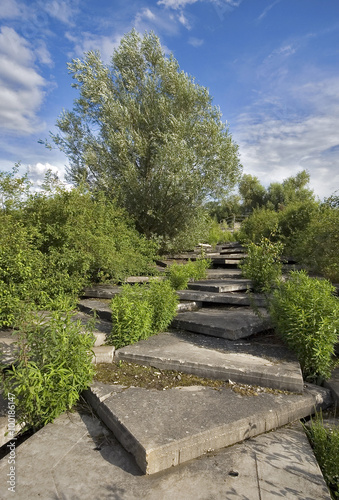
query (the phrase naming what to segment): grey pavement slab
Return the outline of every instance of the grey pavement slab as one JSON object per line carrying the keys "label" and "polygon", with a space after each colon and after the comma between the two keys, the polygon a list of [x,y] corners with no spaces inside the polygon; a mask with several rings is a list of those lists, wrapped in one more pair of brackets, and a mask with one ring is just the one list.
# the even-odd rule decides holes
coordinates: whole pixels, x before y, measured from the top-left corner
{"label": "grey pavement slab", "polygon": [[230,278],[234,279],[241,278],[242,276],[242,271],[239,269],[218,268],[217,268],[215,269],[207,269],[207,278],[210,279],[221,279]]}
{"label": "grey pavement slab", "polygon": [[93,348],[93,356],[92,361],[94,364],[103,363],[112,363],[114,358],[115,348],[112,346],[108,345],[105,345],[101,346],[97,346]]}
{"label": "grey pavement slab", "polygon": [[191,290],[197,290],[204,291],[208,292],[221,293],[246,290],[250,288],[251,282],[250,280],[244,278],[240,278],[235,280],[229,279],[212,279],[195,281],[188,284],[188,288]]}
{"label": "grey pavement slab", "polygon": [[251,294],[236,292],[218,293],[195,290],[182,290],[178,292],[180,300],[186,300],[207,303],[236,305],[241,306],[249,306],[253,304],[259,307],[265,307],[267,304],[267,300],[263,294]]}
{"label": "grey pavement slab", "polygon": [[121,287],[120,286],[108,285],[103,285],[97,284],[99,285],[94,285],[90,287],[85,287],[82,292],[81,294],[83,297],[90,298],[101,298],[110,299],[112,298],[121,291]]}
{"label": "grey pavement slab", "polygon": [[331,378],[329,380],[324,382],[324,386],[331,390],[332,395],[334,402],[337,407],[339,407],[339,367],[337,367],[337,368],[333,370]]}
{"label": "grey pavement slab", "polygon": [[179,303],[178,302],[177,311],[180,312],[194,311],[198,310],[202,307],[202,303],[200,301],[190,300],[185,300],[184,298],[184,300]]}
{"label": "grey pavement slab", "polygon": [[171,327],[192,332],[233,340],[249,337],[254,334],[264,331],[270,328],[270,323],[267,312],[263,308],[258,309],[262,317],[260,317],[249,307],[232,307],[228,308],[204,308],[195,312],[186,312],[178,314],[171,323]]}
{"label": "grey pavement slab", "polygon": [[202,456],[210,450],[217,450],[243,441],[282,426],[311,414],[317,409],[328,407],[332,401],[329,390],[308,384],[302,395],[294,394],[280,394],[263,392],[255,396],[247,396],[233,392],[231,388],[222,388],[218,390],[208,387],[181,387],[165,390],[149,390],[137,387],[122,388],[116,387],[116,392],[102,402],[96,397],[96,389],[85,391],[84,395],[89,403],[126,450],[133,454],[141,470],[146,474],[153,474]]}
{"label": "grey pavement slab", "polygon": [[115,361],[126,361],[168,370],[175,370],[196,375],[202,377],[242,383],[301,393],[304,385],[300,366],[295,357],[286,347],[282,346],[251,344],[244,342],[237,342],[185,333],[166,332],[117,350],[115,354]]}
{"label": "grey pavement slab", "polygon": [[220,255],[218,257],[216,256],[211,258],[213,264],[216,265],[230,265],[235,266],[239,265],[242,261],[242,259],[233,259],[229,257]]}
{"label": "grey pavement slab", "polygon": [[112,313],[110,308],[109,303],[99,299],[83,299],[78,302],[78,307],[82,313],[83,312],[87,314],[92,314],[94,310],[99,318],[105,321],[111,322]]}
{"label": "grey pavement slab", "polygon": [[[95,347],[103,345],[106,341],[106,337],[111,334],[112,328],[112,323],[109,321],[97,318],[96,318],[93,329],[93,334],[96,340],[94,345]],[[93,322],[93,317],[86,313],[79,311],[71,318],[75,321],[80,321],[85,328],[91,320]]]}
{"label": "grey pavement slab", "polygon": [[295,424],[216,452],[211,452],[202,458],[154,475],[143,475],[132,457],[119,443],[112,434],[95,416],[77,412],[69,415],[64,414],[31,437],[17,448],[16,493],[7,491],[8,469],[9,465],[6,457],[0,461],[1,499],[15,498],[19,500],[36,499],[53,500],[57,499],[82,500],[215,500],[271,500],[276,497],[288,500],[330,500],[330,496],[312,451],[300,424]]}
{"label": "grey pavement slab", "polygon": [[244,259],[248,255],[243,252],[234,253],[229,251],[230,250],[223,250],[225,251],[221,251],[218,257],[222,257],[225,258],[232,260],[237,259],[235,260]]}

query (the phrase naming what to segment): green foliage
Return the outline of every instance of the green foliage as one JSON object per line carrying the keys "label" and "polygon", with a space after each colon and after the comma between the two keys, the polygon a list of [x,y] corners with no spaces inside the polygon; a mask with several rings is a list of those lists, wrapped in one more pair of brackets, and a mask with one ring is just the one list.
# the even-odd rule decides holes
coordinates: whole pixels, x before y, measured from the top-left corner
{"label": "green foliage", "polygon": [[279,219],[278,213],[273,210],[265,208],[258,208],[253,210],[253,213],[243,221],[239,234],[239,238],[243,243],[250,242],[259,243],[263,237],[266,238],[272,238],[272,235],[276,235]]}
{"label": "green foliage", "polygon": [[179,68],[178,62],[172,57],[165,56],[159,40],[152,31],[141,37],[135,29],[122,38],[119,46],[114,52],[109,66],[105,65],[97,52],[88,52],[83,60],[73,60],[68,66],[74,80],[73,86],[80,92],[72,111],[65,111],[57,122],[60,134],[51,136],[53,140],[68,157],[70,163],[69,178],[76,183],[85,181],[92,187],[98,187],[117,197],[119,205],[124,206],[136,222],[137,229],[148,237],[161,236],[167,241],[179,236],[196,223],[195,213],[209,196],[218,198],[237,182],[241,168],[239,163],[238,148],[233,141],[226,124],[222,122],[220,110],[213,104],[207,89],[201,86]]}
{"label": "green foliage", "polygon": [[173,263],[167,270],[167,275],[171,284],[172,288],[176,290],[181,290],[186,289],[190,280],[197,280],[206,278],[207,274],[207,270],[210,265],[210,261],[207,259],[199,259],[195,261],[189,260],[187,264],[183,264]]}
{"label": "green foliage", "polygon": [[108,342],[112,344],[117,348],[134,343],[165,330],[172,320],[176,313],[178,298],[174,290],[167,281],[152,281],[149,286],[145,285],[124,285],[121,293],[115,296],[111,302],[112,318],[112,333]]}
{"label": "green foliage", "polygon": [[339,224],[339,207],[333,207],[327,204],[323,204],[313,212],[308,224],[296,234],[293,244],[293,253],[298,260],[306,265],[313,270],[322,274],[327,278],[334,282],[339,282],[339,255],[338,251],[339,245],[339,234],[338,230]]}
{"label": "green foliage", "polygon": [[[0,211],[0,325],[12,325],[20,308],[35,307],[41,309],[68,309],[74,307],[81,288],[89,281],[100,282],[107,280],[117,281],[123,280],[127,275],[152,273],[152,268],[156,245],[138,233],[124,211],[117,208],[113,201],[109,201],[100,193],[93,195],[81,188],[68,191],[57,185],[57,189],[27,196],[25,202],[20,205],[18,200],[12,200],[16,208]],[[53,189],[53,182],[49,178],[49,186]]]}
{"label": "green foliage", "polygon": [[273,286],[278,283],[281,278],[281,273],[282,267],[280,258],[283,246],[282,244],[278,242],[274,243],[267,238],[262,238],[260,244],[250,243],[247,247],[247,256],[239,266],[242,272],[245,277],[251,279],[253,290],[257,292],[270,292]]}
{"label": "green foliage", "polygon": [[22,322],[18,347],[18,362],[4,373],[2,387],[4,394],[10,393],[15,395],[17,422],[27,428],[37,429],[52,421],[65,410],[71,409],[78,399],[80,392],[88,387],[91,383],[94,373],[91,350],[94,344],[94,337],[89,331],[85,332],[80,322],[75,322],[69,313],[56,312],[44,323],[36,316]]}
{"label": "green foliage", "polygon": [[266,190],[261,184],[258,178],[248,174],[244,174],[241,179],[239,183],[239,192],[243,201],[242,206],[244,212],[252,211],[265,205],[266,199]]}
{"label": "green foliage", "polygon": [[334,345],[338,341],[339,321],[339,299],[334,296],[334,287],[326,280],[310,278],[304,270],[299,272],[291,272],[288,281],[279,284],[278,288],[274,291],[270,306],[270,312],[272,320],[278,332],[290,347],[295,351],[300,363],[305,378],[310,381],[320,381],[330,377],[333,364]]}
{"label": "green foliage", "polygon": [[207,242],[213,246],[217,245],[219,243],[223,243],[227,242],[236,241],[236,237],[232,232],[227,229],[227,223],[219,223],[215,220],[212,219]]}
{"label": "green foliage", "polygon": [[25,199],[29,192],[31,185],[27,174],[20,177],[18,174],[19,168],[19,164],[17,164],[13,167],[11,172],[0,172],[0,210],[3,210],[7,212],[12,211],[20,207],[23,199]]}
{"label": "green foliage", "polygon": [[339,499],[339,425],[324,426],[322,415],[321,414],[310,420],[310,424],[304,426],[307,435],[326,482],[329,488],[333,499]]}

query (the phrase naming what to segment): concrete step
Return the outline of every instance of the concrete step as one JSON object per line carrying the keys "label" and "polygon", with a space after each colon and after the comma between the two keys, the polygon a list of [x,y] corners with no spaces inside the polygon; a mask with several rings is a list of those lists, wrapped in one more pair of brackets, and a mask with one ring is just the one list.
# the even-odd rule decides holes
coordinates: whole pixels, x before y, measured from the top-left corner
{"label": "concrete step", "polygon": [[242,278],[242,273],[240,269],[218,268],[214,268],[216,269],[208,269],[207,272],[207,279],[223,279],[228,278],[235,279]]}
{"label": "concrete step", "polygon": [[218,390],[208,387],[184,387],[158,391],[135,387],[109,386],[96,383],[84,395],[97,414],[126,449],[133,454],[138,465],[145,474],[153,474],[202,456],[212,450],[218,450],[280,427],[311,414],[317,409],[328,407],[332,401],[328,390],[317,386],[307,385],[302,395],[288,394],[260,393],[256,396],[240,395],[225,387]]}
{"label": "concrete step", "polygon": [[330,495],[311,448],[300,424],[296,423],[218,451],[211,451],[199,460],[194,460],[155,475],[143,476],[133,457],[125,450],[101,421],[93,414],[75,412],[70,415],[65,413],[16,448],[16,459],[21,468],[17,470],[15,493],[7,491],[9,470],[8,457],[4,457],[0,462],[0,482],[3,486],[0,497],[4,499],[13,496],[17,500],[37,499],[52,500],[57,498],[91,500],[95,499],[152,500],[212,500],[229,499],[270,500],[281,497],[286,500],[309,499],[330,500]]}
{"label": "concrete step", "polygon": [[188,283],[188,288],[191,290],[196,290],[210,292],[219,293],[239,291],[245,291],[249,289],[251,284],[250,280],[243,278],[239,278],[234,280],[230,279],[215,279],[201,280],[193,282]]}
{"label": "concrete step", "polygon": [[115,362],[125,361],[166,370],[173,370],[196,375],[201,377],[235,382],[301,393],[304,385],[300,366],[294,355],[284,345],[241,341],[236,342],[227,340],[182,332],[166,332],[117,350],[115,354]]}
{"label": "concrete step", "polygon": [[215,304],[224,304],[242,306],[249,306],[253,304],[259,307],[265,307],[267,304],[267,299],[261,294],[250,294],[237,292],[219,293],[210,292],[206,291],[192,290],[183,290],[177,292],[181,301],[195,301],[200,303]]}
{"label": "concrete step", "polygon": [[204,308],[195,312],[185,312],[178,315],[172,322],[171,326],[174,328],[216,337],[232,340],[249,337],[254,334],[264,331],[270,328],[270,323],[267,312],[263,309],[258,309],[262,317],[258,317],[251,308],[242,307],[241,309],[237,308],[225,308],[221,309]]}
{"label": "concrete step", "polygon": [[111,310],[109,306],[109,301],[106,302],[101,299],[95,299],[89,298],[91,299],[83,299],[78,302],[78,307],[81,312],[88,314],[93,314],[93,311],[95,311],[98,318],[107,322],[111,322],[112,315]]}

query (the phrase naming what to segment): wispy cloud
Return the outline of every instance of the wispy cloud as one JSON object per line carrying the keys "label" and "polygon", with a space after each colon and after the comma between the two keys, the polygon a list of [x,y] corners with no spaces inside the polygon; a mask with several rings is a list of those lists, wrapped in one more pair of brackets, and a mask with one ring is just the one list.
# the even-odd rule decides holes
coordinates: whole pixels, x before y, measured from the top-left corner
{"label": "wispy cloud", "polygon": [[196,3],[196,2],[200,0],[160,0],[156,3],[159,5],[163,5],[165,7],[173,9],[181,9],[187,6],[188,5]]}
{"label": "wispy cloud", "polygon": [[70,58],[77,57],[83,57],[84,53],[90,51],[99,51],[102,59],[106,63],[108,63],[115,49],[119,46],[122,35],[103,36],[99,36],[91,33],[85,32],[75,36],[74,33],[66,32],[65,37],[74,44],[74,49],[72,53],[68,53]]}
{"label": "wispy cloud", "polygon": [[275,1],[265,8],[258,18],[256,19],[259,21],[261,21],[276,4],[280,3],[281,0],[275,0]]}
{"label": "wispy cloud", "polygon": [[194,37],[190,37],[188,43],[193,46],[195,47],[199,47],[203,45],[204,41],[205,40]]}
{"label": "wispy cloud", "polygon": [[287,113],[280,114],[281,108],[276,108],[277,100],[272,97],[270,110],[267,98],[261,103],[264,110],[260,113],[246,112],[239,116],[235,129],[234,135],[240,146],[241,156],[245,172],[255,175],[267,184],[274,181],[280,181],[288,176],[293,175],[302,169],[307,169],[311,175],[311,184],[316,194],[322,197],[339,188],[338,150],[339,142],[337,131],[339,127],[339,77],[320,81],[316,83],[311,82],[298,86],[294,86],[291,90],[291,97],[297,101],[301,101],[301,107],[309,109],[308,113],[299,113],[292,109],[291,114]]}
{"label": "wispy cloud", "polygon": [[35,68],[35,64],[36,57],[32,48],[26,40],[17,34],[14,29],[7,27],[2,27],[0,34],[0,65],[1,69],[0,78],[0,126],[7,130],[11,130],[17,133],[31,133],[36,130],[41,126],[37,117],[37,113],[39,110],[43,100],[47,83]]}
{"label": "wispy cloud", "polygon": [[20,14],[20,8],[18,4],[15,0],[2,0],[1,4],[0,13],[0,19],[10,19],[17,18]]}

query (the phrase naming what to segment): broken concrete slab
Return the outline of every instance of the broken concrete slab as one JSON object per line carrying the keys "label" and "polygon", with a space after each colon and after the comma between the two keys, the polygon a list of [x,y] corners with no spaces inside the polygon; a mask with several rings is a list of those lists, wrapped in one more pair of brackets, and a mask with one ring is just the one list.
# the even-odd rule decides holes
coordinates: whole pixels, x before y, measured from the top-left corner
{"label": "broken concrete slab", "polygon": [[83,312],[87,314],[91,314],[95,311],[96,315],[101,319],[110,322],[112,317],[112,312],[109,306],[109,302],[104,302],[103,300],[93,299],[83,299],[78,302],[78,308]]}
{"label": "broken concrete slab", "polygon": [[259,308],[260,318],[252,309],[245,307],[240,308],[217,308],[219,309],[204,308],[195,312],[186,312],[176,316],[170,325],[174,328],[212,336],[219,337],[230,340],[235,340],[248,337],[252,335],[266,330],[270,328],[270,321],[266,310]]}
{"label": "broken concrete slab", "polygon": [[132,387],[120,390],[100,403],[91,391],[86,391],[85,396],[87,400],[95,409],[98,415],[119,440],[126,450],[133,454],[138,465],[145,474],[153,474],[204,455],[210,450],[217,450],[240,442],[314,413],[314,409],[327,408],[332,402],[329,391],[323,388],[308,385],[302,395],[261,393],[257,396],[245,396],[235,393],[229,388],[213,389],[209,387],[186,387],[170,389],[161,391]]}
{"label": "broken concrete slab", "polygon": [[110,299],[114,297],[116,295],[121,292],[121,288],[120,286],[108,285],[94,285],[90,287],[85,287],[82,291],[81,295],[82,297],[91,298],[97,298]]}
{"label": "broken concrete slab", "polygon": [[208,378],[212,378],[265,387],[302,393],[304,384],[300,366],[294,355],[284,346],[261,344],[251,344],[247,342],[236,342],[223,339],[200,336],[188,333],[165,332],[117,350],[115,354],[115,361],[126,361],[167,370],[175,370]]}
{"label": "broken concrete slab", "polygon": [[203,291],[195,290],[183,290],[177,292],[179,296],[180,300],[190,301],[194,301],[202,303],[223,304],[235,305],[240,306],[246,306],[255,305],[258,307],[265,307],[267,304],[267,300],[263,294],[251,294],[234,292],[222,293],[207,292]]}
{"label": "broken concrete slab", "polygon": [[242,271],[239,269],[219,268],[215,268],[217,269],[207,269],[207,278],[210,279],[223,279],[228,278],[237,279],[242,277]]}
{"label": "broken concrete slab", "polygon": [[245,291],[250,288],[251,282],[250,280],[244,278],[240,278],[235,280],[221,280],[223,279],[215,280],[210,279],[206,280],[201,280],[193,282],[188,283],[188,288],[191,290],[197,290],[209,292],[220,293],[239,291]]}
{"label": "broken concrete slab", "polygon": [[115,349],[113,346],[105,345],[101,346],[95,347],[93,349],[93,357],[92,361],[94,364],[105,363],[111,363],[113,362]]}
{"label": "broken concrete slab", "polygon": [[[102,319],[96,318],[94,324],[92,332],[95,338],[95,347],[103,345],[106,341],[107,336],[111,334],[112,328],[112,324],[110,321],[106,321]],[[89,323],[93,321],[93,317],[90,315],[80,311],[79,310],[72,318],[73,321],[80,321],[84,327],[88,326]],[[85,328],[84,332],[87,331]]]}
{"label": "broken concrete slab", "polygon": [[[300,424],[294,424],[219,451],[210,452],[202,458],[151,476],[143,476],[134,459],[120,444],[100,420],[93,415],[75,412],[71,414],[64,414],[39,431],[16,449],[18,467],[15,495],[16,500],[36,499],[53,500],[57,498],[91,500],[95,499],[108,500],[113,498],[128,500],[210,500],[231,499],[270,500],[276,496],[289,500],[321,499],[330,500],[329,493],[310,446]],[[9,465],[6,457],[0,461],[0,481],[3,486],[1,497],[6,500],[11,492],[7,491],[8,469]]]}
{"label": "broken concrete slab", "polygon": [[214,257],[211,258],[213,266],[214,265],[223,265],[238,266],[242,261],[242,259],[232,259],[227,257],[219,256],[221,255]]}
{"label": "broken concrete slab", "polygon": [[202,303],[198,301],[193,300],[189,300],[183,299],[184,300],[179,303],[178,302],[177,311],[178,313],[182,312],[193,311],[199,310],[202,306]]}
{"label": "broken concrete slab", "polygon": [[247,254],[246,254],[242,252],[234,253],[230,253],[229,250],[225,250],[220,252],[219,256],[222,257],[225,255],[226,255],[225,259],[226,258],[230,260],[239,260],[243,259],[247,257]]}

